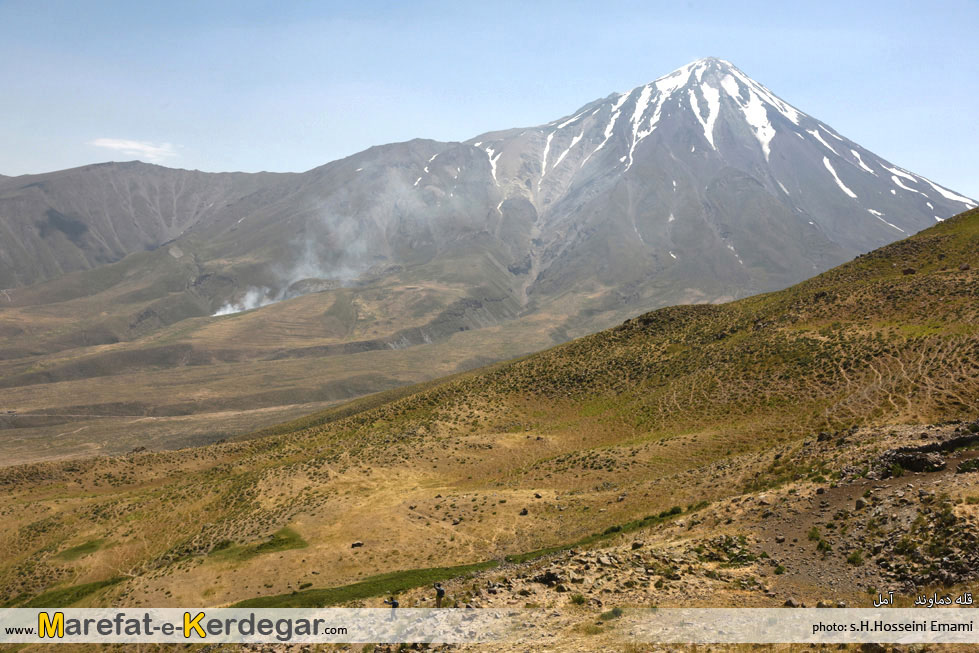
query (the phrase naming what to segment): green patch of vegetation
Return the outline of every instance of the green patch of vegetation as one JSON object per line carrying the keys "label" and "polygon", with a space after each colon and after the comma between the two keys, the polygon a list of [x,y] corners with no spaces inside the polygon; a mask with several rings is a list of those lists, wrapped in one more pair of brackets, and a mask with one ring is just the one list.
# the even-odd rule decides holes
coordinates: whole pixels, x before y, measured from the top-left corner
{"label": "green patch of vegetation", "polygon": [[575,594],[570,597],[570,602],[575,605],[583,605],[586,601],[584,596],[581,594]]}
{"label": "green patch of vegetation", "polygon": [[979,472],[979,458],[967,460],[962,462],[957,466],[956,473],[966,473]]}
{"label": "green patch of vegetation", "polygon": [[604,621],[608,621],[619,618],[623,613],[623,609],[617,606],[611,609],[611,610],[604,612],[599,615],[599,618]]}
{"label": "green patch of vegetation", "polygon": [[807,536],[810,541],[819,541],[821,538],[821,534],[819,528],[816,526],[814,526],[808,531]]}
{"label": "green patch of vegetation", "polygon": [[101,548],[103,541],[101,538],[94,540],[90,540],[84,543],[64,550],[54,556],[61,560],[68,561],[72,561],[93,553]]}
{"label": "green patch of vegetation", "polygon": [[496,567],[499,563],[494,560],[474,564],[457,566],[406,570],[376,575],[354,584],[330,588],[312,589],[285,594],[252,598],[235,604],[231,607],[256,608],[324,607],[386,594],[396,594],[414,588]]}
{"label": "green patch of vegetation", "polygon": [[[656,515],[649,515],[644,518],[608,527],[601,532],[587,536],[572,543],[554,546],[520,554],[506,555],[505,560],[512,563],[521,563],[572,548],[578,548],[588,546],[609,538],[615,535],[629,533],[650,526],[658,524],[684,513],[683,509],[679,506],[673,506],[672,508],[662,511]],[[710,504],[706,501],[701,501],[688,507],[687,513],[698,512]]]}
{"label": "green patch of vegetation", "polygon": [[849,564],[855,566],[861,566],[864,562],[862,551],[856,550],[851,553],[846,559]]}
{"label": "green patch of vegetation", "polygon": [[109,579],[49,591],[36,596],[19,607],[27,608],[56,607],[69,607],[83,598],[100,590],[123,581],[126,577],[114,577]]}
{"label": "green patch of vegetation", "polygon": [[890,473],[893,478],[899,478],[903,476],[905,472],[904,468],[898,463],[894,463],[890,469]]}
{"label": "green patch of vegetation", "polygon": [[246,545],[236,545],[227,540],[223,540],[215,545],[210,554],[212,558],[219,560],[243,561],[263,554],[307,547],[308,543],[297,533],[288,527],[284,527],[270,536],[268,540],[256,544]]}
{"label": "green patch of vegetation", "polygon": [[911,554],[917,548],[915,543],[911,537],[905,534],[894,546],[894,551],[899,554],[907,556]]}

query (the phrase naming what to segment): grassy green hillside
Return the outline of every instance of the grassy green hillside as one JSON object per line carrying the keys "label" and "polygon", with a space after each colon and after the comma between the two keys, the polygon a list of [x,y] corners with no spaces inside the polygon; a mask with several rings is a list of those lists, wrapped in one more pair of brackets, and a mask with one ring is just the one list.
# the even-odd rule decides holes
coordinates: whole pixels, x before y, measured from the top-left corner
{"label": "grassy green hillside", "polygon": [[577,541],[616,525],[815,473],[778,461],[811,434],[854,426],[938,421],[975,416],[979,406],[979,211],[971,211],[787,290],[718,306],[680,306],[647,313],[609,330],[522,359],[330,409],[238,441],[181,451],[19,466],[0,470],[0,511],[8,526],[1,535],[0,602],[22,606],[46,591],[77,598],[77,605],[218,605],[303,590],[353,584],[384,573],[468,565]]}

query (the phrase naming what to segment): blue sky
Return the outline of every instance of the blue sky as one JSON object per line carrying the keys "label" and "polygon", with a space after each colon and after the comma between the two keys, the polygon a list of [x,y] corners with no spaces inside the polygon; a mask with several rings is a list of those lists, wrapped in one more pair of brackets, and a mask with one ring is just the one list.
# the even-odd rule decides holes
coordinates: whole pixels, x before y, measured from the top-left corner
{"label": "blue sky", "polygon": [[215,171],[302,171],[377,144],[419,137],[461,141],[488,130],[544,123],[570,113],[590,100],[645,83],[699,57],[726,58],[789,102],[889,160],[975,198],[979,196],[979,168],[969,156],[979,150],[975,114],[979,101],[979,1],[921,2],[617,2],[257,2],[102,2],[38,0],[0,2],[0,173],[9,175],[48,171],[100,161],[141,159],[170,166]]}

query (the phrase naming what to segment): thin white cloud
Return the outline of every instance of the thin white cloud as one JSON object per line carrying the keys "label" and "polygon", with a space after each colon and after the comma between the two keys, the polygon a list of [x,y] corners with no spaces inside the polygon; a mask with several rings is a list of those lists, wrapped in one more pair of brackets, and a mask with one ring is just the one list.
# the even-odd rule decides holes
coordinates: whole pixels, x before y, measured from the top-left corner
{"label": "thin white cloud", "polygon": [[109,138],[99,138],[88,142],[89,145],[113,150],[150,162],[159,163],[176,156],[177,152],[171,143],[161,143],[157,144],[152,142]]}

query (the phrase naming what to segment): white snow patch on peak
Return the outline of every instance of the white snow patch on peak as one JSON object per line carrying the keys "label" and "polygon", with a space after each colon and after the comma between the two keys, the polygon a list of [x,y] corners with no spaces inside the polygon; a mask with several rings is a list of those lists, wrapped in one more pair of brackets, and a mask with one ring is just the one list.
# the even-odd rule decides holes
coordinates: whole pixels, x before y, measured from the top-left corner
{"label": "white snow patch on peak", "polygon": [[936,221],[936,222],[940,222],[944,220],[943,219],[936,215],[932,217],[934,217]]}
{"label": "white snow patch on peak", "polygon": [[740,105],[746,120],[754,131],[755,135],[761,146],[766,162],[770,156],[770,144],[775,135],[775,130],[769,120],[766,106],[757,93],[749,85],[748,90],[749,97],[747,103]]}
{"label": "white snow patch on peak", "polygon": [[912,182],[916,182],[916,179],[912,175],[901,169],[897,168],[893,168],[888,166],[884,164],[881,164],[882,167],[890,172],[894,175],[904,178]]}
{"label": "white snow patch on peak", "polygon": [[675,221],[675,217],[673,213],[671,212],[668,218],[668,222],[673,222]]}
{"label": "white snow patch on peak", "polygon": [[878,176],[876,172],[863,162],[862,158],[859,152],[852,148],[850,151],[856,159],[859,166],[865,171]]}
{"label": "white snow patch on peak", "polygon": [[908,191],[924,195],[922,192],[908,186],[903,183],[897,175],[892,175],[891,179],[894,184],[903,189]]}
{"label": "white snow patch on peak", "polygon": [[749,78],[738,70],[732,67],[731,72],[743,82],[747,86],[749,90],[756,93],[795,125],[799,125],[799,120],[801,112],[781,100],[762,85]]}
{"label": "white snow patch on peak", "polygon": [[728,249],[732,251],[734,255],[738,262],[742,265],[744,265],[744,263],[739,254],[733,245],[729,243],[726,244],[726,245]]}
{"label": "white snow patch on peak", "polygon": [[486,147],[485,151],[487,154],[491,168],[491,173],[495,184],[499,186],[496,172],[497,168],[497,162],[502,154],[502,149],[500,152],[496,152],[492,147]]}
{"label": "white snow patch on peak", "polygon": [[629,96],[629,93],[623,93],[618,97],[616,101],[610,109],[611,115],[609,122],[606,127],[603,134],[604,138],[602,142],[590,153],[583,159],[579,167],[583,167],[589,158],[605,146],[613,134],[615,125],[621,113],[621,107]]}
{"label": "white snow patch on peak", "polygon": [[418,177],[415,181],[413,185],[413,186],[417,187],[422,178],[423,177]]}
{"label": "white snow patch on peak", "polygon": [[652,83],[660,93],[668,96],[678,89],[684,86],[688,81],[695,65],[700,62],[694,62],[681,67],[674,71],[664,76],[659,78]]}
{"label": "white snow patch on peak", "polygon": [[663,103],[667,96],[663,95],[657,95],[656,105],[652,115],[648,119],[648,126],[645,130],[640,128],[645,113],[649,105],[649,101],[652,93],[652,86],[646,84],[642,89],[636,103],[632,118],[633,137],[628,156],[629,162],[625,170],[630,169],[633,162],[633,155],[637,144],[654,131],[660,117]]}
{"label": "white snow patch on peak", "polygon": [[573,138],[568,148],[561,153],[552,167],[552,169],[556,169],[560,164],[565,157],[571,150],[582,138],[584,132],[583,132]]}
{"label": "white snow patch on peak", "polygon": [[776,180],[777,184],[786,195],[790,195],[789,191],[786,188],[780,181]]}
{"label": "white snow patch on peak", "polygon": [[428,159],[429,164],[430,163],[440,154],[438,153],[434,154]]}
{"label": "white snow patch on peak", "polygon": [[689,95],[691,107],[696,118],[703,127],[705,136],[713,149],[717,149],[714,141],[713,130],[715,122],[719,113],[719,99],[720,95],[718,90],[706,84],[702,84],[700,88],[707,103],[707,115],[706,119],[702,118],[700,109],[694,89],[689,89]]}
{"label": "white snow patch on peak", "polygon": [[850,197],[856,199],[857,195],[842,182],[829,160],[825,155],[823,161],[825,167],[830,172],[838,186]]}
{"label": "white snow patch on peak", "polygon": [[479,148],[481,146],[482,142],[481,141],[479,142],[474,143],[474,147]]}
{"label": "white snow patch on peak", "polygon": [[652,87],[646,84],[641,90],[636,102],[631,120],[634,143],[639,130],[639,126],[645,113],[647,107],[652,93]]}
{"label": "white snow patch on peak", "polygon": [[727,74],[722,78],[721,83],[723,89],[733,98],[741,102],[741,90],[735,78],[729,74]]}
{"label": "white snow patch on peak", "polygon": [[824,146],[838,156],[839,154],[827,141],[823,139],[818,130],[807,130],[805,131],[815,138]]}
{"label": "white snow patch on peak", "polygon": [[820,129],[832,137],[842,142],[846,142],[842,137],[835,133],[831,130],[820,124],[819,127]]}
{"label": "white snow patch on peak", "polygon": [[614,113],[619,110],[628,98],[631,93],[622,93],[617,99],[611,108],[611,112]]}
{"label": "white snow patch on peak", "polygon": [[546,137],[545,146],[542,154],[541,175],[538,181],[538,191],[540,188],[541,182],[546,174],[547,164],[547,159],[550,146],[554,133],[552,130]]}
{"label": "white snow patch on peak", "polygon": [[556,129],[561,129],[574,122],[579,118],[584,115],[588,111],[584,111],[569,119],[556,126]]}
{"label": "white snow patch on peak", "polygon": [[673,259],[677,259],[677,256],[671,251],[669,251],[669,254]]}
{"label": "white snow patch on peak", "polygon": [[[937,192],[947,199],[965,204],[968,208],[972,208],[976,206],[976,203],[972,200],[966,197],[957,194],[934,183],[927,179],[922,177],[921,180],[930,185]],[[929,202],[929,207],[933,208],[930,203]]]}
{"label": "white snow patch on peak", "polygon": [[889,222],[882,217],[883,214],[878,211],[872,209],[868,209],[868,212],[872,214],[876,218],[883,223],[897,230],[902,233],[907,233],[907,232],[894,224]]}
{"label": "white snow patch on peak", "polygon": [[930,209],[934,210],[934,208],[933,204],[929,201],[930,202],[926,202],[926,204]]}

